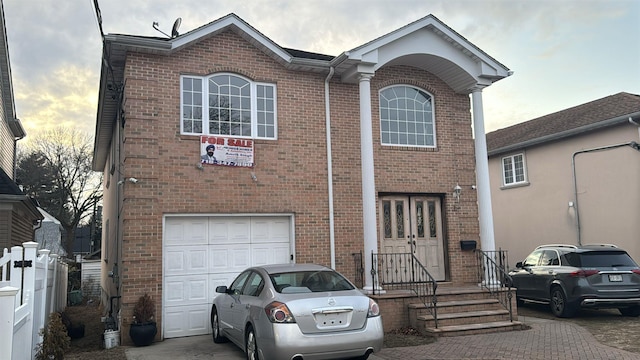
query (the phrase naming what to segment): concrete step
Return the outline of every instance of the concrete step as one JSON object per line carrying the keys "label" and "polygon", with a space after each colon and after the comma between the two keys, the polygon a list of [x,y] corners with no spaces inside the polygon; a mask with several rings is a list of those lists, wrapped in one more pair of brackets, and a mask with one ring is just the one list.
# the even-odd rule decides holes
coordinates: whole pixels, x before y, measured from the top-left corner
{"label": "concrete step", "polygon": [[[439,301],[436,305],[438,314],[466,311],[491,310],[500,309],[504,308],[497,299],[493,298],[491,299],[454,300],[452,301]],[[415,314],[415,317],[429,313],[429,307],[421,303],[413,303],[408,305],[410,315]]]}
{"label": "concrete step", "polygon": [[[490,310],[468,311],[452,313],[437,314],[438,322],[438,327],[447,326],[471,324],[484,323],[500,321],[509,321],[509,314],[508,310],[502,309],[497,310]],[[427,314],[417,317],[417,325],[418,329],[425,328],[435,327],[435,320],[431,314]]]}
{"label": "concrete step", "polygon": [[478,323],[472,324],[458,325],[440,326],[437,328],[428,328],[422,329],[427,335],[439,337],[454,336],[470,335],[518,330],[522,330],[527,327],[519,321],[496,321],[494,322]]}

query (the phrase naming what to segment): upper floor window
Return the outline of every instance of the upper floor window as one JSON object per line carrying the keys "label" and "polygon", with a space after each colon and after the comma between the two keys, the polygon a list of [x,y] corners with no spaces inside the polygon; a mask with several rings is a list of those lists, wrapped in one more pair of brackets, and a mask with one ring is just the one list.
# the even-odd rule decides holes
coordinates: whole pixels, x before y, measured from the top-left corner
{"label": "upper floor window", "polygon": [[380,112],[381,142],[385,145],[392,145],[426,147],[435,147],[435,125],[433,109],[433,97],[422,90],[410,86],[402,85],[397,85],[383,89],[379,94]]}
{"label": "upper floor window", "polygon": [[511,185],[525,182],[525,172],[524,155],[523,153],[505,157],[502,158],[503,173],[503,177],[504,185]]}
{"label": "upper floor window", "polygon": [[181,80],[181,106],[182,110],[181,133],[189,134],[224,135],[243,137],[273,139],[277,139],[276,108],[276,88],[274,84],[256,83],[234,74],[216,74],[207,77],[183,76]]}

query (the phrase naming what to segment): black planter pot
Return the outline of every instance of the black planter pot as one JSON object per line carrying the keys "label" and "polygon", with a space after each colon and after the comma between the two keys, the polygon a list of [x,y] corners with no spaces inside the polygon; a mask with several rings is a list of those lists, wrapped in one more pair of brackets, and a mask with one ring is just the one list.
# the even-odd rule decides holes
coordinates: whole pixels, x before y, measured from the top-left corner
{"label": "black planter pot", "polygon": [[140,324],[132,323],[130,327],[129,335],[133,342],[137,346],[147,346],[154,342],[153,341],[157,332],[157,327],[155,322]]}

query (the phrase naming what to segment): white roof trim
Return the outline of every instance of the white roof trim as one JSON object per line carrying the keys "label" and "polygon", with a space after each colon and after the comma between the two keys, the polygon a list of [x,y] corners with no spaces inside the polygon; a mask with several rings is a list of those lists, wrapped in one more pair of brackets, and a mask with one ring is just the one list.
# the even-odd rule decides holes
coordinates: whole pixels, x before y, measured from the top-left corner
{"label": "white roof trim", "polygon": [[238,17],[233,13],[226,16],[176,38],[171,40],[171,49],[174,50],[180,48],[209,35],[214,34],[231,26],[235,26],[240,31],[250,37],[269,50],[287,62],[291,62],[291,56],[279,46]]}

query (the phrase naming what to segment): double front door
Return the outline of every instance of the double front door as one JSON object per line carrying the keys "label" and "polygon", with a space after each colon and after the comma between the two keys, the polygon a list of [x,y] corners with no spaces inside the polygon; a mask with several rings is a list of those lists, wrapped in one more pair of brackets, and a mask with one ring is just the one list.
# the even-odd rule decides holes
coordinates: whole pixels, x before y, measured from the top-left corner
{"label": "double front door", "polygon": [[444,281],[446,276],[445,267],[445,250],[442,229],[441,200],[437,197],[421,196],[381,196],[379,204],[380,224],[380,233],[382,237],[381,245],[383,253],[413,253],[435,279],[439,281]]}

